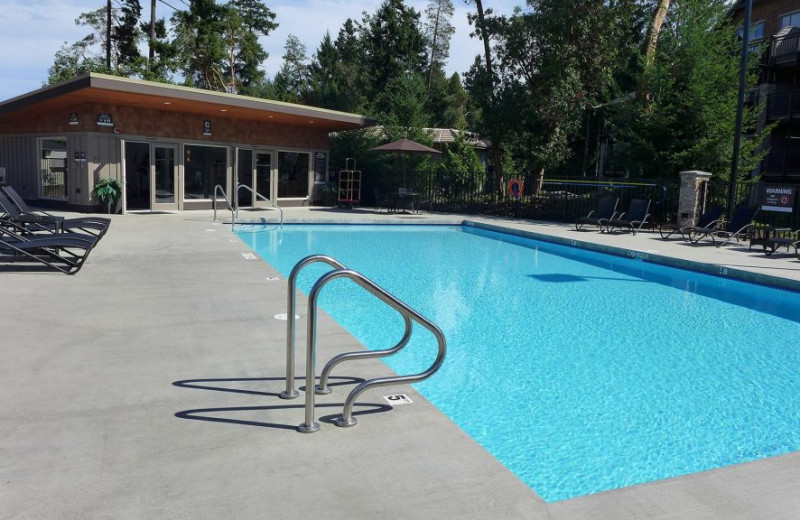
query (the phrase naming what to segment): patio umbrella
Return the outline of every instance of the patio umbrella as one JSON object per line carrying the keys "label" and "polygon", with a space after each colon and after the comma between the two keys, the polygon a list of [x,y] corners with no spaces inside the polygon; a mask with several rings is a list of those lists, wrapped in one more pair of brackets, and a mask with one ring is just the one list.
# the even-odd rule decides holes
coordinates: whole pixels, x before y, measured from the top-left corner
{"label": "patio umbrella", "polygon": [[[441,154],[440,151],[417,142],[405,138],[372,148],[371,151],[401,153],[406,154],[410,153],[425,154]],[[404,159],[403,178],[403,188],[405,188],[406,182],[406,172],[405,161]]]}

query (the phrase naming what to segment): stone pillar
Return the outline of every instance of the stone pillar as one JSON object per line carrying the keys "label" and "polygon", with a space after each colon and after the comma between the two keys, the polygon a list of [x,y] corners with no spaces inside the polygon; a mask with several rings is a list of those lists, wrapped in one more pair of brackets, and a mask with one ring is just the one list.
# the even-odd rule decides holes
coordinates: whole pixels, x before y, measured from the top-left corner
{"label": "stone pillar", "polygon": [[704,188],[712,174],[707,172],[693,170],[680,172],[681,182],[676,223],[683,223],[689,221],[694,224],[698,216],[703,213],[705,202],[703,199],[706,192]]}

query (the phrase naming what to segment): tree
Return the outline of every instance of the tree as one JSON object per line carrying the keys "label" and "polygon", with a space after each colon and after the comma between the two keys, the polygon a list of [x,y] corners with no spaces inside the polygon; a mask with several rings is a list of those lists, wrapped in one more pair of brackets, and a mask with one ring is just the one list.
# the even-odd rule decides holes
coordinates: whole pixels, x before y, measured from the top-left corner
{"label": "tree", "polygon": [[[735,116],[738,103],[739,44],[734,28],[726,18],[728,7],[724,0],[673,0],[661,32],[656,55],[649,75],[650,99],[638,99],[610,115],[611,123],[621,150],[615,160],[641,175],[675,177],[680,170],[699,169],[714,173],[727,180],[731,163]],[[756,152],[770,128],[755,134],[755,121],[758,107],[747,107],[744,114],[745,134],[754,135],[742,145],[741,170],[745,175],[754,168],[761,156]],[[758,56],[754,53],[750,62],[750,86],[754,86]]]}
{"label": "tree", "polygon": [[440,125],[443,127],[463,130],[467,130],[467,116],[470,108],[469,101],[469,96],[463,87],[460,77],[456,72],[447,81],[445,103],[445,108]]}
{"label": "tree", "polygon": [[229,29],[228,54],[232,72],[231,82],[239,85],[237,91],[246,94],[251,94],[264,79],[264,73],[259,67],[270,57],[259,42],[259,36],[267,36],[279,26],[274,21],[276,15],[259,0],[232,0],[228,5],[233,10],[230,14],[232,19],[227,22]]}
{"label": "tree", "polygon": [[92,38],[88,37],[70,45],[65,42],[60,49],[56,52],[53,65],[48,69],[48,79],[46,85],[51,85],[91,72],[110,72],[106,67],[103,59],[91,55],[89,49],[95,42]]}
{"label": "tree", "polygon": [[223,64],[226,57],[225,44],[221,36],[225,31],[224,19],[225,9],[211,0],[191,0],[189,11],[176,11],[172,17],[175,34],[174,44],[176,48],[177,59],[185,79],[185,84],[203,89],[227,91],[228,85],[223,74]]}
{"label": "tree", "polygon": [[450,20],[455,12],[452,0],[431,0],[425,11],[427,20],[424,27],[424,35],[429,43],[429,55],[428,90],[430,90],[433,79],[434,70],[443,70],[449,56],[450,40],[455,31]]}
{"label": "tree", "polygon": [[[131,66],[139,56],[136,47],[140,34],[136,28],[140,8],[137,0],[125,0],[122,10],[111,10],[113,31],[109,41],[106,22],[108,12],[105,6],[96,10],[82,13],[75,21],[76,25],[90,28],[91,32],[80,40],[71,44],[65,42],[55,55],[53,64],[49,70],[48,84],[63,81],[88,72],[99,72],[122,75],[127,75]],[[111,44],[111,68],[105,65],[105,48]]]}
{"label": "tree", "polygon": [[141,57],[138,47],[143,35],[138,25],[140,20],[142,8],[138,0],[121,0],[122,6],[119,11],[117,22],[114,26],[111,38],[117,53],[116,60],[115,59],[118,68],[135,66]]}
{"label": "tree", "polygon": [[[418,28],[419,14],[414,9],[406,6],[403,0],[385,0],[373,15],[364,13],[362,22],[359,26],[359,41],[365,66],[370,72],[369,81],[366,92],[367,97],[373,99],[379,97],[393,79],[408,73],[422,74],[427,65],[426,40]],[[376,106],[377,111],[385,111],[387,107]]]}
{"label": "tree", "polygon": [[503,37],[497,46],[505,95],[528,121],[522,120],[523,131],[533,132],[533,138],[527,140],[538,168],[538,181],[533,190],[538,193],[546,170],[563,164],[573,153],[575,140],[580,136],[585,109],[607,95],[614,82],[614,72],[619,63],[620,42],[627,33],[629,2],[607,2],[603,0],[589,0],[578,3],[561,0],[528,0],[529,11],[517,10],[510,18],[499,18],[494,21]]}
{"label": "tree", "polygon": [[481,118],[483,133],[490,136],[492,158],[494,174],[494,184],[499,193],[504,193],[504,179],[503,164],[501,148],[504,135],[507,131],[506,124],[501,115],[498,93],[498,86],[499,82],[494,70],[493,57],[491,49],[491,41],[495,34],[495,25],[488,22],[487,15],[491,15],[491,10],[484,11],[482,0],[465,0],[475,4],[476,12],[469,15],[469,21],[476,28],[471,36],[480,38],[483,42],[484,52],[482,65],[480,58],[476,57],[467,77],[468,89],[481,110]]}
{"label": "tree", "polygon": [[466,133],[457,131],[454,142],[448,144],[441,159],[435,167],[438,188],[451,196],[465,194],[477,193],[482,189],[485,182],[485,170],[473,146],[468,143]]}
{"label": "tree", "polygon": [[283,64],[274,79],[274,83],[278,100],[295,103],[306,97],[308,89],[309,75],[308,59],[306,55],[306,47],[295,35],[289,34],[284,49]]}

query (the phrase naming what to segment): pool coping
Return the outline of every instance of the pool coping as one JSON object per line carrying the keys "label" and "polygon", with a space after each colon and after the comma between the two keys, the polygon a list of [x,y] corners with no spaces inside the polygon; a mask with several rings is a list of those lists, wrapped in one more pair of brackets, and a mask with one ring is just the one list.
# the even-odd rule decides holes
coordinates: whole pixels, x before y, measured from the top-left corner
{"label": "pool coping", "polygon": [[644,262],[663,265],[720,277],[796,292],[800,292],[800,281],[755,272],[730,266],[707,263],[666,255],[634,250],[616,246],[555,236],[522,229],[472,220],[464,220],[463,225],[552,243]]}

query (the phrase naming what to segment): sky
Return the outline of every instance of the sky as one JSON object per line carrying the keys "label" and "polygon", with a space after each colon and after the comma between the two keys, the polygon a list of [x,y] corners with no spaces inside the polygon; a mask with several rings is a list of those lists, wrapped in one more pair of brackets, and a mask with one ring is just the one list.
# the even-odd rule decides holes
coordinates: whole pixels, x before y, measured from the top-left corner
{"label": "sky", "polygon": [[[83,12],[92,11],[105,5],[105,0],[0,0],[0,87],[0,101],[21,95],[41,87],[46,81],[56,53],[64,43],[73,43],[89,33],[89,29],[75,25],[74,20]],[[305,44],[309,58],[314,54],[327,30],[334,39],[347,17],[360,21],[364,11],[373,14],[382,2],[378,0],[265,0],[267,7],[275,13],[279,27],[260,41],[270,55],[263,68],[271,78],[281,65],[285,42],[289,34],[294,34]],[[471,28],[467,21],[468,7],[464,0],[453,0],[456,11],[451,22],[456,30],[451,42],[449,63],[446,68],[448,73],[467,71],[477,55],[482,52],[482,45],[478,39],[470,38]],[[497,13],[510,15],[515,5],[524,5],[524,0],[488,0],[483,2],[485,9],[492,8]],[[169,18],[173,10],[160,0],[157,4],[157,16]],[[406,0],[407,4],[423,14],[429,0]],[[185,8],[189,0],[163,0],[175,8]],[[143,19],[149,19],[150,1],[140,0],[143,8]]]}

